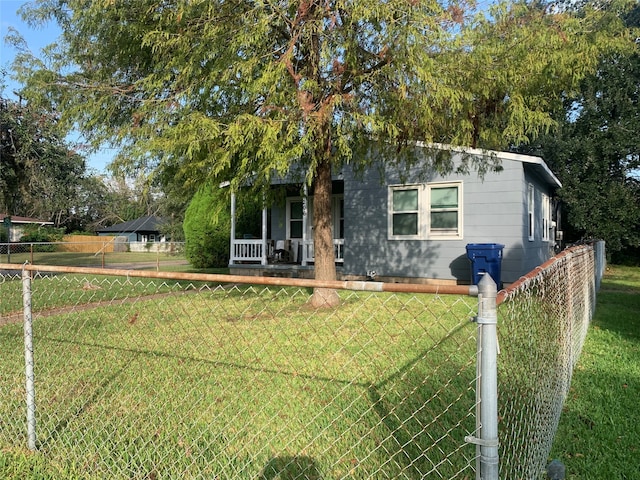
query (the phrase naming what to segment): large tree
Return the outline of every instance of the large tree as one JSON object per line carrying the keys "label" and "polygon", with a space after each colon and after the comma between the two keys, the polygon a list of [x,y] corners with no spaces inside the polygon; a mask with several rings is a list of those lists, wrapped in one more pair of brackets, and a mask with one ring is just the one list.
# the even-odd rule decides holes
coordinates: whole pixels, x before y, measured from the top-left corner
{"label": "large tree", "polygon": [[[640,246],[640,121],[640,53],[637,47],[628,50],[604,52],[600,57],[596,71],[583,79],[576,94],[566,97],[562,108],[558,113],[559,128],[551,135],[544,136],[528,148],[544,156],[563,184],[560,195],[567,211],[567,241],[576,241],[582,238],[600,238],[606,240],[608,253],[614,253]],[[637,6],[623,17],[630,29],[640,27],[640,6]]]}
{"label": "large tree", "polygon": [[[369,162],[371,156],[362,154],[374,142],[385,161],[407,161],[412,141],[436,141],[497,148],[526,140],[551,126],[550,106],[595,64],[592,54],[616,35],[615,23],[608,23],[607,11],[591,10],[581,19],[535,2],[503,3],[488,13],[476,12],[472,0],[295,0],[147,0],[99,2],[88,0],[40,0],[36,9],[23,11],[27,17],[40,20],[55,19],[64,30],[46,65],[24,55],[18,59],[18,73],[28,87],[24,94],[53,104],[67,120],[97,142],[107,140],[127,146],[126,159],[156,169],[170,168],[192,185],[230,179],[233,189],[249,183],[258,189],[267,185],[275,174],[287,174],[294,163],[302,167],[303,181],[314,188],[315,278],[335,279],[331,224],[331,170],[347,162]],[[336,303],[336,292],[319,289],[314,296],[315,305]],[[438,157],[433,167],[443,170],[452,167],[449,160]]]}

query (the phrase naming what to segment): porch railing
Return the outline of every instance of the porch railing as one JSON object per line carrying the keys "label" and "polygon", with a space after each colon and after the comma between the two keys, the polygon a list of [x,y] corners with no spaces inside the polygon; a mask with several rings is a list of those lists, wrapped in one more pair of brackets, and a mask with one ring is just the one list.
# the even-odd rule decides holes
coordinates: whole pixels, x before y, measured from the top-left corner
{"label": "porch railing", "polygon": [[[230,263],[231,265],[242,262],[255,262],[266,263],[273,254],[273,240],[268,240],[265,246],[262,239],[235,239],[232,244]],[[305,264],[314,262],[314,243],[311,239],[304,241],[300,241],[302,253],[302,257],[297,259],[300,263]],[[344,261],[344,239],[334,239],[335,262],[342,264]]]}
{"label": "porch railing", "polygon": [[[310,262],[314,262],[315,258],[314,251],[314,242],[311,240],[307,240],[302,243],[303,247],[302,259],[303,263]],[[344,239],[334,239],[334,249],[335,259],[336,263],[344,263]]]}
{"label": "porch railing", "polygon": [[230,261],[230,265],[239,262],[256,261],[261,262],[266,261],[266,255],[264,255],[264,245],[262,239],[237,239],[232,244],[232,249]]}

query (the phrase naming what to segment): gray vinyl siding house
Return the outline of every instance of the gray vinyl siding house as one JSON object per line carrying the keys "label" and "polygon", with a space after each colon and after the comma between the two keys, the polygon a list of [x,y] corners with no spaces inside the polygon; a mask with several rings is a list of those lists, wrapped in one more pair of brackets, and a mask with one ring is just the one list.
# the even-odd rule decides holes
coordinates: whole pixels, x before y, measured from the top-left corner
{"label": "gray vinyl siding house", "polygon": [[[541,158],[504,152],[490,152],[500,160],[502,171],[487,172],[482,179],[473,171],[467,174],[455,173],[443,176],[435,173],[425,173],[420,166],[399,172],[395,166],[381,170],[372,168],[363,179],[346,166],[334,179],[334,239],[339,277],[346,279],[370,278],[374,271],[376,280],[397,281],[433,281],[447,283],[471,283],[471,264],[466,251],[467,244],[504,244],[502,260],[502,282],[509,284],[553,256],[556,236],[554,191],[562,185]],[[312,233],[313,197],[305,201],[295,192],[284,205],[274,206],[262,217],[268,219],[261,242],[266,245],[259,274],[272,274],[268,268],[284,268],[273,263],[274,238],[287,240],[289,266],[296,276],[313,266]],[[250,273],[250,266],[232,252],[230,267],[240,273]],[[466,154],[484,155],[488,152],[465,149]],[[462,153],[456,152],[453,161],[459,163]]]}

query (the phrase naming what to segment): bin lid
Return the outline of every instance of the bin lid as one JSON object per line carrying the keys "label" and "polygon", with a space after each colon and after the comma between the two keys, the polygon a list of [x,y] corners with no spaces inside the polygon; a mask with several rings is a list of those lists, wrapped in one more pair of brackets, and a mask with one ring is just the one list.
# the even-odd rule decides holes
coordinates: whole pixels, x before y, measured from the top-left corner
{"label": "bin lid", "polygon": [[471,243],[466,245],[467,250],[472,249],[480,249],[484,250],[489,249],[503,249],[504,245],[503,244],[495,243]]}

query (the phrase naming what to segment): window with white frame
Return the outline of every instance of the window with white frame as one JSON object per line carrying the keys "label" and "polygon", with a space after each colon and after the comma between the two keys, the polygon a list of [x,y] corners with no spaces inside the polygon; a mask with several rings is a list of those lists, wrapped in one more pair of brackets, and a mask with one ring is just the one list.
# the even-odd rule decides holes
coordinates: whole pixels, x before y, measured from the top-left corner
{"label": "window with white frame", "polygon": [[420,216],[420,200],[422,196],[423,187],[419,185],[411,185],[409,186],[391,186],[389,193],[389,235],[391,239],[416,239],[421,238],[422,234],[420,227],[422,222]]}
{"label": "window with white frame", "polygon": [[449,184],[428,184],[430,219],[428,237],[437,237],[458,238],[462,236],[461,223],[462,214],[461,201],[461,183],[453,183]]}
{"label": "window with white frame", "polygon": [[448,182],[430,184],[393,186],[389,186],[389,207],[388,220],[389,238],[397,240],[404,239],[424,239],[428,238],[455,239],[462,238],[462,182]]}
{"label": "window with white frame", "polygon": [[542,193],[542,241],[549,241],[550,237],[551,215],[551,207],[550,197]]}
{"label": "window with white frame", "polygon": [[287,234],[287,238],[303,238],[303,199],[288,199],[287,204],[288,211],[287,213],[288,223]]}
{"label": "window with white frame", "polygon": [[334,238],[340,239],[344,238],[344,195],[338,195],[332,198],[332,215],[334,224],[333,225],[333,234]]}
{"label": "window with white frame", "polygon": [[529,184],[528,187],[527,203],[528,215],[528,237],[529,241],[533,241],[534,239],[535,220],[534,213],[535,213],[534,206],[535,197],[534,194],[534,188],[532,184]]}

